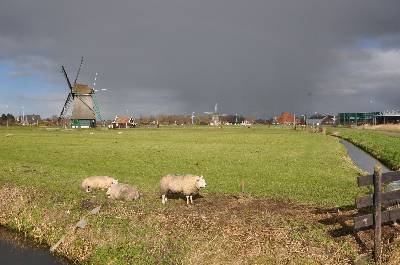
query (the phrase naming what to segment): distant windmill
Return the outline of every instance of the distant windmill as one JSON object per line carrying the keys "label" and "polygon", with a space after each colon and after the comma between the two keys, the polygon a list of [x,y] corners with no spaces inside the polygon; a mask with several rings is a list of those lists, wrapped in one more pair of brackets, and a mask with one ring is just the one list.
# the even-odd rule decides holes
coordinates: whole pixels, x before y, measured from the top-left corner
{"label": "distant windmill", "polygon": [[216,103],[214,108],[214,112],[204,112],[205,114],[212,115],[210,125],[217,126],[221,125],[222,122],[221,121],[220,117],[222,116],[226,116],[226,114],[220,114],[218,111],[218,103]]}
{"label": "distant windmill", "polygon": [[[66,117],[72,103],[72,107],[71,124],[72,128],[91,128],[96,127],[96,117],[98,120],[102,120],[96,98],[95,94],[95,90],[91,88],[87,85],[77,83],[79,75],[83,62],[83,58],[82,56],[80,63],[73,85],[71,83],[69,79],[64,66],[61,67],[69,89],[68,95],[63,107],[60,115],[59,120],[64,120]],[[97,77],[97,72],[96,74],[94,85]]]}

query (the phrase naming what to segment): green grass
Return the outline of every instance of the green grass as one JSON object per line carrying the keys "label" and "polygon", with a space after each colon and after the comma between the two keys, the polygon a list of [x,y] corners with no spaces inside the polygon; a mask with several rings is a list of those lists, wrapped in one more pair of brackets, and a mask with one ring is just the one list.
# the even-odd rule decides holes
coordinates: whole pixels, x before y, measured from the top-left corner
{"label": "green grass", "polygon": [[[96,130],[66,131],[38,129],[19,129],[0,130],[0,181],[43,187],[59,192],[67,192],[71,195],[80,194],[79,185],[83,178],[92,175],[107,175],[114,176],[121,181],[136,184],[142,191],[157,192],[160,176],[170,173],[190,173],[204,175],[208,185],[205,193],[234,194],[238,192],[240,180],[245,180],[245,191],[255,196],[269,196],[293,200],[305,204],[337,206],[352,203],[357,191],[354,179],[357,173],[343,158],[345,151],[335,138],[284,129],[246,128],[186,128],[140,129],[120,131]],[[6,133],[12,135],[5,138]]]}
{"label": "green grass", "polygon": [[400,170],[400,137],[396,136],[388,135],[368,130],[359,130],[353,129],[335,128],[330,131],[338,131],[341,137],[349,141],[363,149],[367,152],[371,154],[377,159],[393,170]]}
{"label": "green grass", "polygon": [[[356,187],[355,179],[358,172],[346,156],[344,147],[333,137],[288,129],[257,127],[250,128],[168,127],[156,129],[108,130],[48,130],[44,128],[15,128],[0,128],[0,223],[30,236],[41,242],[52,245],[76,223],[92,206],[103,205],[99,214],[88,218],[88,227],[69,235],[57,252],[76,261],[91,264],[256,264],[279,263],[298,264],[336,264],[338,259],[345,264],[357,256],[356,251],[342,242],[337,242],[328,235],[328,230],[337,228],[336,224],[328,227],[319,223],[313,212],[314,207],[332,207],[353,204],[354,198],[362,191]],[[180,200],[169,200],[165,206],[160,203],[158,189],[160,177],[169,173],[188,173],[204,175],[208,185],[201,193],[205,198],[188,207]],[[111,175],[124,182],[136,185],[142,193],[142,198],[134,202],[115,202],[107,200],[103,191],[96,191],[89,194],[80,189],[81,179],[92,175]],[[239,200],[231,195],[239,195],[241,180],[245,183],[244,190],[252,199]],[[278,199],[279,204],[267,199]],[[288,199],[293,201],[294,205],[287,203]]]}

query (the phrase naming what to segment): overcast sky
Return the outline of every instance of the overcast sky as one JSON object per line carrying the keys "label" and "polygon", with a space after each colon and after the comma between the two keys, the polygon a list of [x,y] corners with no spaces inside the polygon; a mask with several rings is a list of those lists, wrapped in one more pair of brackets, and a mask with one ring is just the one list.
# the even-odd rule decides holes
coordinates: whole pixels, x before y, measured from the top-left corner
{"label": "overcast sky", "polygon": [[298,113],[336,113],[342,111],[369,111],[400,108],[400,1],[354,0],[271,0],[89,0],[56,1],[52,0],[1,0],[0,5],[0,113],[8,111],[18,113],[23,105],[26,113],[38,113],[44,116],[59,114],[68,91],[59,66],[65,66],[71,79],[74,79],[81,55],[86,58],[78,82],[92,84],[95,72],[99,73],[97,87],[108,89],[98,95],[103,115],[107,117],[128,113],[136,115],[166,113],[175,114],[211,111],[217,101],[222,113],[239,113],[261,117],[271,117],[283,111]]}

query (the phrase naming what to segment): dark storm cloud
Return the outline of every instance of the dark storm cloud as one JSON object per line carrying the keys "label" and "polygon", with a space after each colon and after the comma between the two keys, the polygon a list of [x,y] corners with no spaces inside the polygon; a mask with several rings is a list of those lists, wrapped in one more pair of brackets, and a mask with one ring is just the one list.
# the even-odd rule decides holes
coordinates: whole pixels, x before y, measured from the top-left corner
{"label": "dark storm cloud", "polygon": [[[335,112],[345,109],[351,111],[366,108],[365,103],[372,97],[379,109],[394,104],[400,99],[395,88],[400,80],[399,64],[390,63],[390,57],[400,58],[398,51],[400,30],[400,1],[339,0],[335,1],[305,0],[287,1],[243,0],[209,0],[69,1],[38,0],[34,1],[3,0],[0,7],[0,59],[14,62],[16,71],[27,72],[29,67],[52,82],[65,82],[56,68],[60,64],[65,64],[71,76],[75,73],[81,55],[85,56],[84,68],[80,80],[91,84],[94,72],[99,72],[99,86],[108,89],[107,94],[101,96],[103,108],[109,115],[128,110],[135,113],[185,113],[209,111],[218,101],[222,112],[229,113],[239,112],[255,115],[272,115],[285,110],[301,113],[306,112]],[[390,74],[383,73],[376,75],[375,71],[383,69],[395,71]],[[370,42],[376,42],[378,47],[367,47]]]}

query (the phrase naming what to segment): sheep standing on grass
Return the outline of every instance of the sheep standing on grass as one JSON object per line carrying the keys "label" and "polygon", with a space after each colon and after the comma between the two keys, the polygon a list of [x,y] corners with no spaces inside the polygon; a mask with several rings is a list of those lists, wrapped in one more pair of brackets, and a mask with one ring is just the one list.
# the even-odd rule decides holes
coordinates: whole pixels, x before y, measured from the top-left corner
{"label": "sheep standing on grass", "polygon": [[90,192],[91,190],[96,188],[99,189],[105,189],[111,186],[112,183],[118,183],[118,180],[115,179],[107,176],[93,176],[86,178],[82,181],[81,186],[82,188],[86,190],[86,192]]}
{"label": "sheep standing on grass", "polygon": [[109,198],[117,200],[123,200],[128,201],[137,200],[139,197],[139,193],[136,187],[127,184],[113,183],[108,189],[106,193],[108,197]]}
{"label": "sheep standing on grass", "polygon": [[176,193],[180,193],[186,196],[187,204],[191,203],[193,203],[193,197],[192,199],[193,194],[197,194],[201,188],[205,188],[206,184],[205,180],[203,176],[187,175],[166,175],[161,178],[160,183],[160,189],[162,196],[162,203],[165,204],[167,200],[166,196],[168,192]]}

